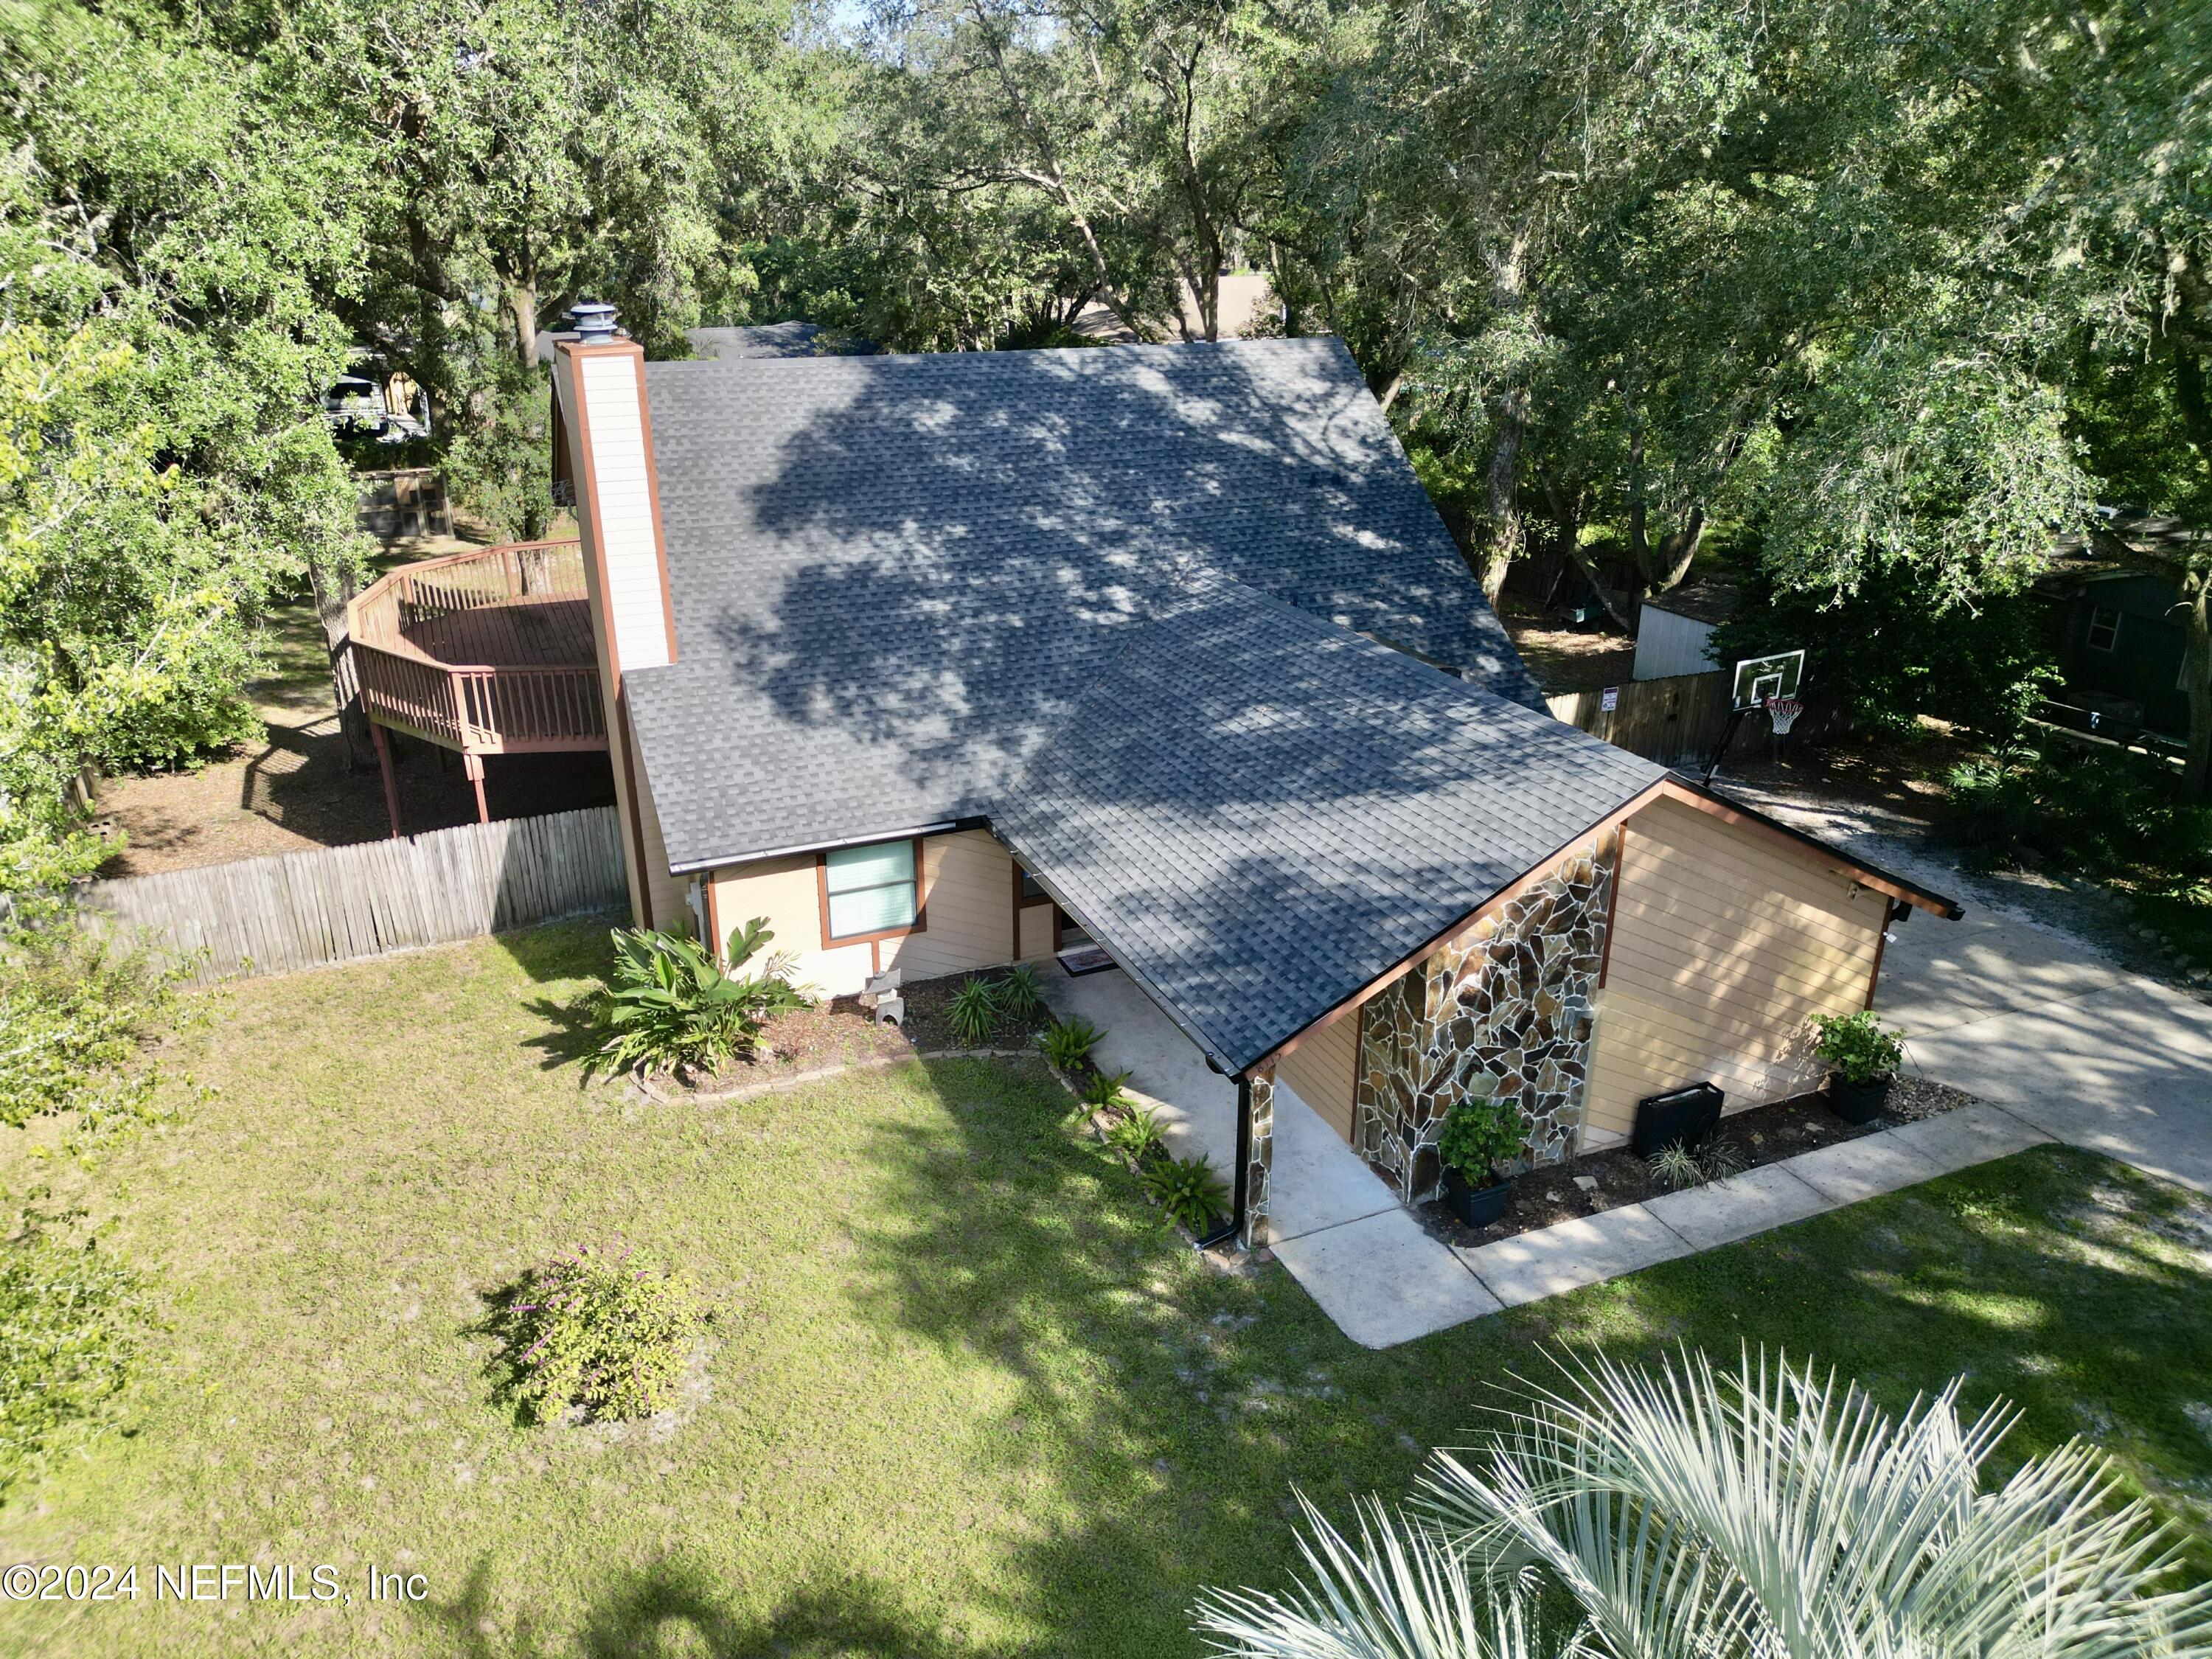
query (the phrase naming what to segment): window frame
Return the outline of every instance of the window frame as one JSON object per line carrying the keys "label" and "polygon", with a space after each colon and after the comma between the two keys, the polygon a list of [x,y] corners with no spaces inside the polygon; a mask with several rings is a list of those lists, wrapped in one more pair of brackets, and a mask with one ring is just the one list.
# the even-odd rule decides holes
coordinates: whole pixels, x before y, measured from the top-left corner
{"label": "window frame", "polygon": [[[902,938],[926,932],[926,876],[924,837],[898,837],[817,852],[817,897],[822,947],[825,950]],[[861,851],[896,845],[904,842],[911,845],[914,867],[915,914],[911,923],[891,928],[848,935],[836,935],[832,933],[827,874],[830,852]]]}
{"label": "window frame", "polygon": [[[2116,651],[2124,613],[2117,608],[2103,606],[2092,602],[2091,613],[2085,631],[2085,648],[2104,654],[2110,654]],[[2108,635],[2104,644],[2098,643],[2097,635],[2101,619],[2110,617]]]}

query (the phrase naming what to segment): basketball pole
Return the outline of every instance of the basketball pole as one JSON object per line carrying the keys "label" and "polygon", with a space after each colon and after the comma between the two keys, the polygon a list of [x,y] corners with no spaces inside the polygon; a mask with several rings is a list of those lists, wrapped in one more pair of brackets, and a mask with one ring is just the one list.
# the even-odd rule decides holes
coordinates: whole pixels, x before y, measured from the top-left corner
{"label": "basketball pole", "polygon": [[1720,764],[1730,747],[1747,710],[1732,708],[1727,726],[1716,750],[1705,769],[1702,779],[1703,786],[1710,787]]}

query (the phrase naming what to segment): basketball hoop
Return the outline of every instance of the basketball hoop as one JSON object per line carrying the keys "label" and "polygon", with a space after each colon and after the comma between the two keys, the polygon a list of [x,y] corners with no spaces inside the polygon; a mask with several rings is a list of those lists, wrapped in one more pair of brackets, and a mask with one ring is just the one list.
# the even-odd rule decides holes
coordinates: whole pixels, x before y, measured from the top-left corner
{"label": "basketball hoop", "polygon": [[1770,696],[1764,700],[1764,705],[1769,715],[1773,732],[1778,737],[1789,733],[1796,720],[1802,712],[1802,705],[1799,700],[1785,696]]}

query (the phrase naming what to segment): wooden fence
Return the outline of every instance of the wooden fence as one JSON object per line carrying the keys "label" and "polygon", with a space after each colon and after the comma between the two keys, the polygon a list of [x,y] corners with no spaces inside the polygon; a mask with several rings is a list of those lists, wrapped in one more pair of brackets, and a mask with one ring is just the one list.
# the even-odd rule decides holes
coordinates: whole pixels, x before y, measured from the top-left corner
{"label": "wooden fence", "polygon": [[604,806],[551,815],[469,825],[395,840],[271,856],[90,884],[88,906],[113,927],[143,933],[156,949],[181,958],[198,955],[198,979],[278,973],[465,939],[551,918],[622,908],[627,897],[616,809]]}
{"label": "wooden fence", "polygon": [[[1731,705],[1729,676],[1723,671],[1624,683],[1613,689],[1616,707],[1605,709],[1606,690],[1589,690],[1552,695],[1546,700],[1554,717],[1621,747],[1669,767],[1703,766],[1728,732]],[[1730,751],[1741,755],[1764,747],[1771,731],[1764,714],[1753,714],[1740,723]],[[1837,724],[1837,712],[1808,710],[1794,728],[1796,737],[1819,737]]]}

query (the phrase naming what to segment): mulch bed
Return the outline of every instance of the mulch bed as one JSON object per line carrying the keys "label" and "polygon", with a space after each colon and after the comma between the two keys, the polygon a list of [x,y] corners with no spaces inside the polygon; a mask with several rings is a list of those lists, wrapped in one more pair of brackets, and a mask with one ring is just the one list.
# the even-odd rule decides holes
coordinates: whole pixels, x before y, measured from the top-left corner
{"label": "mulch bed", "polygon": [[[905,1034],[914,1048],[925,1053],[983,1047],[1006,1049],[1034,1048],[1037,1037],[1051,1025],[1051,1016],[1041,1002],[1026,1022],[1002,1018],[990,1036],[981,1044],[964,1042],[954,1036],[945,1015],[950,1002],[970,977],[994,982],[1006,978],[1009,969],[996,969],[909,983],[902,988],[906,1004]],[[849,1003],[857,1015],[858,1004],[849,999],[839,999],[836,1006],[842,1009]],[[1053,969],[1048,964],[1037,966],[1038,977]]]}
{"label": "mulch bed", "polygon": [[[1650,1166],[1623,1147],[1584,1155],[1568,1163],[1531,1171],[1516,1180],[1505,1216],[1492,1226],[1472,1230],[1461,1223],[1440,1200],[1418,1206],[1414,1212],[1431,1235],[1454,1247],[1470,1248],[1662,1195],[1670,1189],[1656,1177]],[[1715,1141],[1726,1146],[1741,1170],[1750,1170],[1968,1104],[1974,1097],[1930,1079],[1900,1076],[1893,1085],[1882,1115],[1863,1127],[1847,1124],[1829,1109],[1825,1094],[1807,1095],[1725,1117]],[[1577,1185],[1577,1176],[1594,1181],[1592,1189]]]}
{"label": "mulch bed", "polygon": [[[656,1084],[657,1091],[671,1097],[718,1095],[794,1076],[846,1066],[978,1048],[1001,1050],[1034,1050],[1036,1037],[1050,1024],[1050,1014],[1041,1006],[1026,1022],[1003,1018],[982,1044],[965,1044],[954,1036],[945,1012],[951,999],[971,975],[965,974],[906,984],[902,992],[907,1003],[905,1028],[878,1024],[854,996],[844,996],[767,1021],[753,1057],[732,1061],[712,1077],[694,1079],[689,1088],[666,1079]],[[1006,970],[994,969],[972,976],[988,980],[1003,979]]]}

